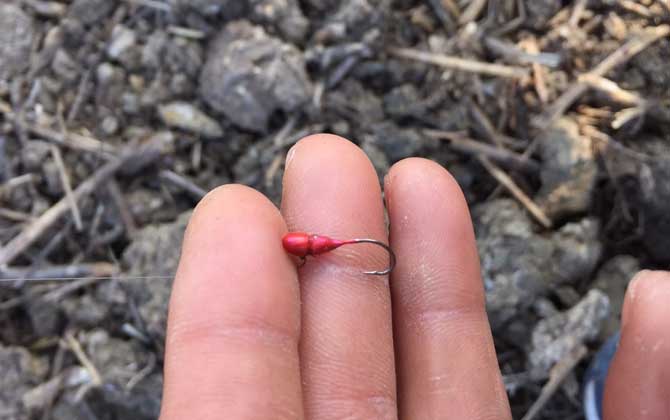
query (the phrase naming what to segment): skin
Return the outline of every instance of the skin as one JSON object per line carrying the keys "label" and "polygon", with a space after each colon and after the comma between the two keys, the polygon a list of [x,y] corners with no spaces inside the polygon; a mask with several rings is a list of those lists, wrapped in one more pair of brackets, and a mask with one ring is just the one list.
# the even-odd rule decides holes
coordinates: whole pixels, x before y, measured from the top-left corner
{"label": "skin", "polygon": [[[385,179],[384,188],[392,231],[386,236],[382,195],[376,173],[366,155],[350,141],[331,135],[315,135],[299,141],[287,155],[281,211],[260,193],[239,185],[223,186],[211,192],[198,205],[187,230],[170,305],[166,351],[164,396],[161,419],[413,419],[511,419],[484,305],[484,295],[470,214],[462,193],[454,179],[440,166],[425,159],[408,159],[394,165]],[[670,419],[670,275],[645,272],[637,277],[626,298],[622,342],[608,380],[606,399],[607,419]],[[390,279],[366,276],[360,271],[387,265],[388,257],[379,247],[364,245],[348,246],[311,260],[300,270],[282,248],[280,239],[288,230],[321,233],[337,238],[368,237],[390,241],[399,261]]]}

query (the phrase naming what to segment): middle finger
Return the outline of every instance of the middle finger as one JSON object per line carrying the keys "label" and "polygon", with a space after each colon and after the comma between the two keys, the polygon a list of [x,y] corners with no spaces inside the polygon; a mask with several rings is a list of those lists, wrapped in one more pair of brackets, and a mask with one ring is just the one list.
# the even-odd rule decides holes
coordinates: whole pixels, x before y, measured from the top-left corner
{"label": "middle finger", "polygon": [[[388,278],[365,275],[362,271],[384,269],[388,261],[385,251],[371,245],[351,245],[309,260],[300,271],[302,304],[301,369],[306,417],[310,419],[397,419],[391,308]],[[367,237],[387,242],[380,185],[372,164],[360,149],[344,139],[329,135],[315,135],[302,140],[289,152],[284,180],[282,210],[290,230],[322,234],[341,239]]]}

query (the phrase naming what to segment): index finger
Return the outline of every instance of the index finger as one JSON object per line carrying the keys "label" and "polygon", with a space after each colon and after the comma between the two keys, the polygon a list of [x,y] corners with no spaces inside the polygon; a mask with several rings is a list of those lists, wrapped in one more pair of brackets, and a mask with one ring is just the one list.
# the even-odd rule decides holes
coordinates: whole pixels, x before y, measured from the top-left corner
{"label": "index finger", "polygon": [[295,266],[282,249],[281,238],[286,229],[283,219],[272,203],[259,193],[247,187],[232,185],[219,188],[206,196],[197,207],[185,235],[182,255],[170,303],[165,368],[165,387],[161,419],[259,419],[299,419],[303,417],[298,351],[300,323],[299,289]]}

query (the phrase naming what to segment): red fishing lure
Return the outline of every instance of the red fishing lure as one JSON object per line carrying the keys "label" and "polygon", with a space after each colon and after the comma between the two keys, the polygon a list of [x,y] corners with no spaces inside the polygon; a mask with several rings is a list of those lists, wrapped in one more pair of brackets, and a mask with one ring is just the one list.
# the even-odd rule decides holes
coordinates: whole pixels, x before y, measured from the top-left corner
{"label": "red fishing lure", "polygon": [[372,239],[361,239],[339,240],[322,235],[312,234],[301,232],[290,232],[285,235],[282,241],[284,249],[290,254],[301,258],[304,264],[307,256],[314,256],[326,253],[342,246],[346,245],[366,243],[376,245],[385,249],[389,254],[390,260],[390,264],[387,269],[378,271],[364,271],[364,274],[373,275],[385,275],[390,273],[395,266],[396,262],[395,255],[388,245],[382,242]]}

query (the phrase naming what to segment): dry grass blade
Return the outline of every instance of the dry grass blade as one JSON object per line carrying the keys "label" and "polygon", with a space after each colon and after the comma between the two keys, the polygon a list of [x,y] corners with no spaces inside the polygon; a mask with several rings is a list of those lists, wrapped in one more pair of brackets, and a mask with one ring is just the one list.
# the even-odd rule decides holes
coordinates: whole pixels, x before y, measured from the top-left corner
{"label": "dry grass blade", "polygon": [[515,67],[473,60],[441,54],[437,54],[410,48],[392,48],[387,49],[389,54],[401,58],[409,59],[436,65],[449,69],[479,74],[508,78],[518,79],[528,76],[530,70],[520,67]]}

